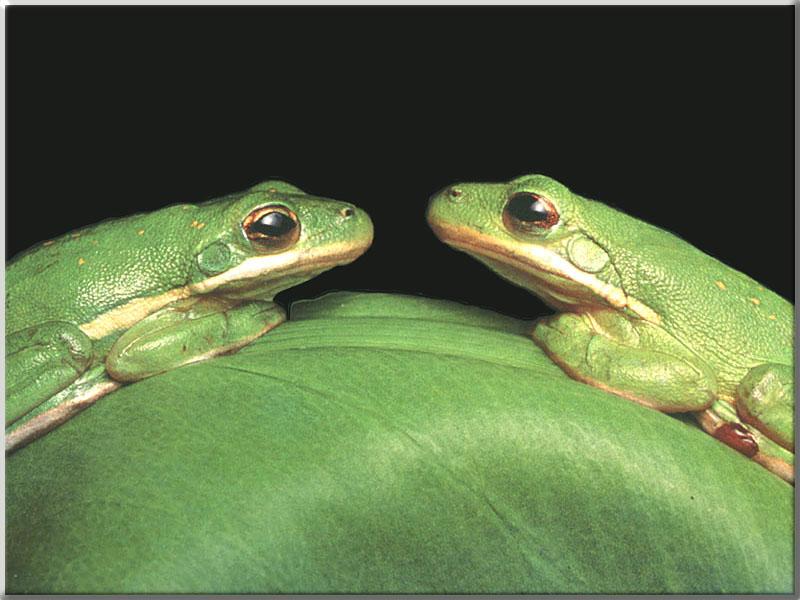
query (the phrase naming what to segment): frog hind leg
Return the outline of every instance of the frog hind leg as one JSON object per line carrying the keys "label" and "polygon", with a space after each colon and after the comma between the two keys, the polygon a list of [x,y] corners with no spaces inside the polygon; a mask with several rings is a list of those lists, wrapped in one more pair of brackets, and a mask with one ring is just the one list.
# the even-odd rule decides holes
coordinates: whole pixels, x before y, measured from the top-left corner
{"label": "frog hind leg", "polygon": [[41,403],[5,429],[5,451],[9,454],[25,446],[48,433],[93,404],[100,398],[121,386],[121,384],[110,379],[105,372],[105,367],[101,364],[89,369],[78,379],[52,397]]}
{"label": "frog hind leg", "polygon": [[173,303],[151,315],[124,333],[113,345],[106,359],[106,370],[115,380],[126,382],[135,381],[185,365],[237,350],[270,330],[285,320],[285,312],[273,302],[257,301],[245,301],[201,296]]}
{"label": "frog hind leg", "polygon": [[736,407],[739,417],[746,423],[756,428],[773,441],[790,451],[794,451],[793,408],[794,410],[793,377],[792,368],[786,365],[767,363],[751,368],[737,387]]}
{"label": "frog hind leg", "polygon": [[742,421],[737,413],[737,409],[727,401],[717,400],[709,408],[696,413],[696,417],[702,428],[708,433],[790,483],[794,484],[794,457],[793,452],[776,443],[757,428]]}
{"label": "frog hind leg", "polygon": [[701,410],[709,406],[716,396],[716,379],[710,371],[667,332],[645,321],[628,317],[620,312],[611,310],[597,310],[584,313],[561,313],[537,322],[532,333],[533,340],[569,375],[578,380],[663,412],[685,412]]}
{"label": "frog hind leg", "polygon": [[10,333],[6,338],[6,426],[10,425],[76,381],[90,366],[93,356],[93,343],[75,324],[63,321],[51,321]]}

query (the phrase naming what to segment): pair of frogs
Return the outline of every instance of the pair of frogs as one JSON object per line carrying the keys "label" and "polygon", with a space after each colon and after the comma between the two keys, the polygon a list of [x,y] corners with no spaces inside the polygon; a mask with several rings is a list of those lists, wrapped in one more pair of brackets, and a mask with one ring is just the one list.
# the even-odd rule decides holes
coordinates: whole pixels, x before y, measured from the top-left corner
{"label": "pair of frogs", "polygon": [[[694,412],[704,430],[793,483],[793,307],[789,302],[673,235],[571,191],[549,177],[531,174],[503,184],[475,183],[453,185],[432,197],[426,217],[436,235],[448,244],[471,255],[508,280],[533,292],[559,312],[536,322],[532,339],[571,377],[664,412]],[[6,451],[12,451],[41,436],[120,385],[241,348],[281,323],[286,315],[272,300],[277,293],[333,267],[351,262],[367,250],[374,235],[369,215],[351,204],[313,196],[281,181],[267,181],[241,193],[196,205],[185,204],[92,226],[44,243],[15,258],[7,267],[6,406]]]}

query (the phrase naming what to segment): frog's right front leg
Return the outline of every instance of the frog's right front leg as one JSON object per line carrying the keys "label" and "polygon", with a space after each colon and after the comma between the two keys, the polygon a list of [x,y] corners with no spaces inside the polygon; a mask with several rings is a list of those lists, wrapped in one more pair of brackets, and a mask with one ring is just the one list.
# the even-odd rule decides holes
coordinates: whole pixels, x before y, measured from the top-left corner
{"label": "frog's right front leg", "polygon": [[[787,481],[793,481],[793,454],[757,431],[741,422],[732,404],[717,398],[716,378],[702,363],[666,332],[652,324],[638,319],[630,319],[615,311],[599,311],[581,314],[567,313],[538,321],[532,335],[534,339],[556,363],[574,378],[664,412],[694,411],[703,429],[714,437],[761,464]],[[774,410],[774,405],[786,406],[787,384],[791,379],[788,368],[781,370],[772,365],[753,370],[740,387],[740,403],[747,402],[750,395],[751,412],[756,413],[759,404]],[[771,417],[771,422],[786,421],[785,411],[765,417],[763,407],[758,416],[764,421]],[[778,400],[768,401],[773,396]]]}
{"label": "frog's right front leg", "polygon": [[613,310],[598,310],[579,314],[565,313],[538,321],[532,333],[534,340],[563,369],[574,378],[663,412],[684,412],[701,410],[709,406],[716,396],[716,379],[710,371],[667,332],[646,321],[628,317]]}
{"label": "frog's right front leg", "polygon": [[149,316],[128,330],[114,343],[106,359],[106,370],[117,381],[132,382],[185,365],[237,350],[270,330],[285,320],[285,313],[279,306],[269,301],[243,301],[231,299],[199,296],[176,302]]}

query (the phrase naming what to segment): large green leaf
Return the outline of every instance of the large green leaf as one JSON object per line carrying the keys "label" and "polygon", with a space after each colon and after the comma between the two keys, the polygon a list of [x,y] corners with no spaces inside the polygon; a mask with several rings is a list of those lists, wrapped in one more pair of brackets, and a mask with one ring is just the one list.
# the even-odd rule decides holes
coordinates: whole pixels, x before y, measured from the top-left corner
{"label": "large green leaf", "polygon": [[38,442],[12,455],[7,464],[7,592],[791,592],[793,584],[793,487],[686,423],[569,380],[524,335],[526,324],[476,309],[433,300],[385,295],[336,294],[295,307],[292,320],[240,352],[124,387]]}

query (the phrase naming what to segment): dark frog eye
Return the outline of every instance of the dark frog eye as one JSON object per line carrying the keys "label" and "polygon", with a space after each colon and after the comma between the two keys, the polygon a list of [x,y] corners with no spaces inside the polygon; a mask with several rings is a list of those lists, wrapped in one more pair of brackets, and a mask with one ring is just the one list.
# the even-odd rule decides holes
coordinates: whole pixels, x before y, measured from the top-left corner
{"label": "dark frog eye", "polygon": [[503,218],[507,227],[519,230],[530,231],[534,228],[548,229],[554,226],[559,220],[559,216],[554,206],[542,196],[528,192],[518,192],[508,200],[503,213]]}
{"label": "dark frog eye", "polygon": [[284,206],[275,205],[262,207],[251,212],[245,219],[242,225],[245,233],[249,239],[262,248],[270,250],[282,249],[292,245],[298,240],[300,233],[300,225],[295,214]]}

